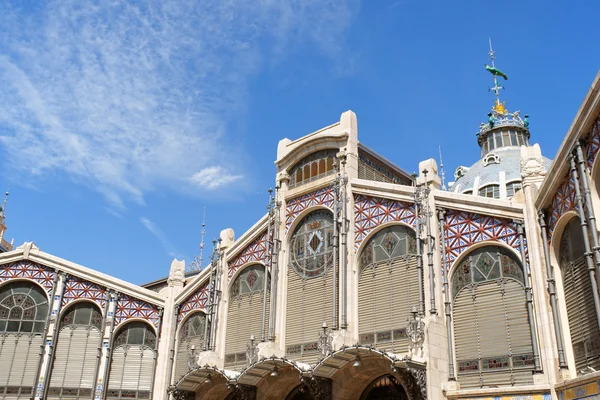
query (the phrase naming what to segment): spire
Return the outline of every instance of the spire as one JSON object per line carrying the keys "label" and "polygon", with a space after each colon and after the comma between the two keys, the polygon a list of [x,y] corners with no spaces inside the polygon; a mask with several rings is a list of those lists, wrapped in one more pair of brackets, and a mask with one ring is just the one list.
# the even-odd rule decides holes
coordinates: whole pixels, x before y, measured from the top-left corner
{"label": "spire", "polygon": [[0,223],[3,223],[6,215],[5,216],[5,212],[9,195],[10,184],[9,186],[8,184],[8,188],[6,192],[5,191],[5,196],[3,202],[1,207],[0,205]]}
{"label": "spire", "polygon": [[205,237],[206,229],[205,231],[206,223],[206,207],[204,207],[203,219],[201,233],[200,252],[198,256],[194,256],[194,258],[190,264],[188,265],[187,272],[201,271],[203,267],[203,253],[205,242]]}
{"label": "spire", "polygon": [[441,188],[442,190],[446,190],[447,189],[445,183],[445,171],[442,157],[441,146],[438,146],[439,152],[440,165],[439,165],[441,177]]}

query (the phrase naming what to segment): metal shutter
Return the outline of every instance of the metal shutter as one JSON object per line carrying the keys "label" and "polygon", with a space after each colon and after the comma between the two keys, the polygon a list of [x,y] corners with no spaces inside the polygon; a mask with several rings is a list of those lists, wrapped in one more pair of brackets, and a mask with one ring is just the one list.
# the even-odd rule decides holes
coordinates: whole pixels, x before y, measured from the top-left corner
{"label": "metal shutter", "polygon": [[331,329],[333,320],[333,294],[332,281],[333,273],[330,268],[324,276],[303,280],[292,267],[288,267],[287,307],[286,314],[286,356],[290,359],[307,363],[315,363],[320,355],[316,348],[316,344],[324,320]]}
{"label": "metal shutter", "polygon": [[590,281],[589,274],[584,256],[578,259],[574,262],[568,264],[562,268],[564,293],[567,310],[570,331],[577,372],[584,370],[589,366],[595,369],[600,369],[600,356],[598,346],[598,342],[600,335],[598,328],[597,319],[594,308],[593,290]]}
{"label": "metal shutter", "polygon": [[418,306],[419,299],[418,276],[415,256],[406,260],[399,258],[389,261],[383,261],[367,267],[362,271],[359,279],[358,296],[359,320],[359,341],[363,344],[376,344],[378,348],[398,353],[404,353],[408,351],[408,340],[405,334],[412,306]]}
{"label": "metal shutter", "polygon": [[[131,345],[127,349],[126,346],[121,346],[114,350],[112,358],[108,387],[108,394],[107,398],[115,399],[126,398],[146,398],[151,389],[152,376],[154,372],[154,350],[135,345]],[[117,394],[121,392],[120,396]]]}
{"label": "metal shutter", "polygon": [[[261,339],[263,304],[263,291],[258,292],[246,293],[234,298],[230,298],[228,308],[225,353],[225,366],[234,370],[240,370],[246,366],[246,362],[245,355],[251,335],[254,335],[257,344]],[[265,321],[265,331],[268,327],[270,294],[268,291],[266,301],[267,303]]]}
{"label": "metal shutter", "polygon": [[204,341],[202,336],[198,336],[194,336],[188,337],[182,340],[178,339],[177,354],[176,352],[175,367],[174,378],[176,382],[184,375],[188,372],[188,362],[191,346],[194,345],[196,350],[196,354],[204,350]]}
{"label": "metal shutter", "polygon": [[121,346],[113,350],[111,358],[110,370],[109,377],[108,388],[109,394],[109,398],[114,398],[118,400],[119,396],[110,396],[111,392],[115,391],[118,392],[121,388],[123,384],[123,377],[125,369],[130,366],[126,366],[126,360],[127,360],[125,347]]}
{"label": "metal shutter", "polygon": [[29,399],[34,382],[37,365],[39,358],[39,350],[43,340],[41,335],[22,334],[10,333],[5,333],[0,336],[0,399]]}
{"label": "metal shutter", "polygon": [[84,326],[66,326],[60,330],[58,337],[51,374],[48,398],[61,398],[61,388],[63,397],[69,393],[77,397],[78,389],[87,389],[86,394],[92,389],[94,374],[97,363],[97,348],[100,341],[101,333],[96,327]]}

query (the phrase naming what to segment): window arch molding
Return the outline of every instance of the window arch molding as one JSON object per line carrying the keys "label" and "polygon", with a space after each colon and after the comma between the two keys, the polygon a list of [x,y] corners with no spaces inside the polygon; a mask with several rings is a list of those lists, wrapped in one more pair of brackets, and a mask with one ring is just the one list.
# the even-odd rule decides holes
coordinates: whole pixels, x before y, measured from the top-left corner
{"label": "window arch molding", "polygon": [[306,160],[308,162],[312,155],[317,155],[320,153],[331,153],[335,158],[343,146],[340,142],[340,145],[332,147],[330,140],[326,139],[322,141],[318,141],[318,139],[304,144],[301,148],[294,151],[288,155],[289,158],[286,163],[288,165],[285,169],[286,173],[291,177],[297,168]]}
{"label": "window arch molding", "polygon": [[333,216],[333,210],[327,206],[321,205],[316,205],[309,207],[297,215],[290,225],[286,234],[286,243],[290,243],[292,239],[294,233],[297,228],[308,215],[315,211],[322,210],[328,211]]}
{"label": "window arch molding", "polygon": [[472,245],[455,259],[449,268],[448,275],[451,279],[454,274],[455,274],[456,270],[462,263],[466,259],[474,252],[479,249],[485,247],[499,247],[510,252],[515,257],[519,264],[523,273],[523,264],[520,253],[516,250],[503,242],[491,240],[487,240],[476,243]]}
{"label": "window arch molding", "polygon": [[114,348],[114,342],[116,338],[120,335],[120,333],[132,323],[137,322],[141,322],[147,325],[152,331],[157,338],[158,336],[158,332],[155,326],[151,323],[145,319],[137,317],[133,317],[135,318],[130,318],[122,322],[114,329],[113,334],[113,342],[111,348]]}
{"label": "window arch molding", "polygon": [[64,316],[70,311],[72,307],[85,303],[91,305],[99,311],[101,316],[104,317],[104,311],[102,307],[97,303],[90,299],[84,298],[80,298],[72,301],[62,307],[58,316],[57,321],[61,321]]}
{"label": "window arch molding", "polygon": [[570,210],[563,214],[558,220],[555,225],[550,242],[550,252],[552,265],[554,266],[555,278],[559,278],[555,274],[560,274],[560,268],[558,268],[558,263],[560,259],[560,253],[561,239],[564,233],[566,228],[573,218],[580,218],[575,210]]}
{"label": "window arch molding", "polygon": [[354,265],[359,265],[361,256],[364,250],[372,238],[381,231],[387,228],[395,226],[399,226],[404,227],[408,229],[416,236],[416,232],[414,227],[408,224],[401,221],[390,221],[382,224],[378,226],[365,237],[361,242],[354,256]]}
{"label": "window arch molding", "polygon": [[205,316],[205,318],[208,318],[208,313],[203,309],[195,309],[187,314],[181,321],[177,323],[176,335],[178,339],[181,332],[182,327],[193,317],[199,314],[201,314]]}
{"label": "window arch molding", "polygon": [[[227,293],[231,293],[231,289],[232,289],[235,282],[243,272],[249,268],[258,266],[262,268],[264,271],[265,265],[263,262],[257,261],[251,261],[247,263],[238,268],[237,270],[232,276],[229,280],[229,282],[227,286]],[[269,279],[270,277],[270,270],[269,272]]]}
{"label": "window arch molding", "polygon": [[3,290],[4,286],[6,285],[10,285],[10,284],[22,282],[29,283],[36,285],[44,294],[49,305],[52,305],[50,304],[51,302],[50,295],[42,285],[38,282],[32,279],[24,278],[20,277],[18,278],[10,278],[4,281],[0,281],[0,291]]}

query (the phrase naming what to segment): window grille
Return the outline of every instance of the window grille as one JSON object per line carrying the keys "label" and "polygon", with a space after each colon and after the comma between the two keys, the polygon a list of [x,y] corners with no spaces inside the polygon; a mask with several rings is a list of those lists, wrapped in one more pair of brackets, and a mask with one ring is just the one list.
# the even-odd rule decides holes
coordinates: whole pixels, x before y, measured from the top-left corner
{"label": "window grille", "polygon": [[513,196],[519,191],[522,189],[522,185],[521,182],[510,182],[506,184],[507,197],[509,197],[509,198]]}
{"label": "window grille", "polygon": [[[263,311],[265,275],[265,267],[261,264],[255,264],[244,268],[231,285],[228,308],[225,365],[229,369],[238,370],[246,366],[246,349],[252,334],[258,343],[263,335],[261,331],[263,323]],[[269,315],[270,291],[269,277],[267,278],[266,310],[265,321],[265,330]]]}
{"label": "window grille", "polygon": [[48,399],[70,397],[90,397],[92,393],[94,374],[97,362],[97,352],[102,336],[101,330],[102,320],[102,314],[96,305],[86,301],[73,304],[66,309],[60,320],[56,349],[53,353],[53,358],[48,395]]}
{"label": "window grille", "polygon": [[335,172],[334,161],[338,149],[330,149],[316,152],[304,158],[290,169],[289,172],[290,179],[289,184],[290,189],[306,183],[314,181]]}
{"label": "window grille", "polygon": [[495,184],[493,185],[488,185],[483,187],[479,189],[479,196],[498,199],[500,198],[499,185]]}
{"label": "window grille", "polygon": [[32,393],[39,356],[39,350],[43,342],[43,335],[45,331],[45,322],[48,315],[48,300],[45,292],[38,285],[25,281],[4,284],[0,289],[0,398],[29,398]]}
{"label": "window grille", "polygon": [[154,369],[154,363],[156,343],[156,335],[150,326],[143,322],[135,321],[127,323],[125,327],[118,331],[113,342],[109,378],[106,398],[111,400],[122,399],[149,399],[152,390],[151,385]]}
{"label": "window grille", "polygon": [[600,333],[594,308],[593,290],[587,268],[583,243],[583,236],[579,218],[575,217],[567,225],[561,238],[559,253],[559,263],[563,280],[563,289],[574,356],[577,374],[584,374],[591,371],[588,367],[596,370],[600,369]]}
{"label": "window grille", "polygon": [[451,284],[453,304],[453,319],[458,381],[463,388],[480,387],[526,385],[532,383],[533,355],[526,304],[523,270],[517,257],[508,250],[495,246],[487,246],[473,251],[456,267],[452,275]]}
{"label": "window grille", "polygon": [[408,341],[406,329],[408,317],[413,306],[419,306],[419,292],[418,279],[416,251],[416,237],[412,229],[404,226],[396,225],[380,230],[367,242],[359,257],[360,272],[358,290],[359,343],[367,345],[375,345],[393,352],[404,353],[408,347]]}

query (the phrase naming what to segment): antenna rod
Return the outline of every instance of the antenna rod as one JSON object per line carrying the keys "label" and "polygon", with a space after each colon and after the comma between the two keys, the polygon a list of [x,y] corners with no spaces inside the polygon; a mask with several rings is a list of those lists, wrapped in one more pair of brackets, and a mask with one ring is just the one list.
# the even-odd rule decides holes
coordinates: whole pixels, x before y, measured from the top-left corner
{"label": "antenna rod", "polygon": [[206,222],[206,207],[204,207],[203,216],[202,228],[201,233],[200,252],[198,262],[199,260],[199,270],[202,270],[203,258],[203,254],[205,239],[206,228],[205,230]]}
{"label": "antenna rod", "polygon": [[442,190],[446,190],[445,179],[445,171],[442,156],[441,147],[442,146],[438,145],[439,155],[440,163],[441,181],[442,185],[441,188]]}

